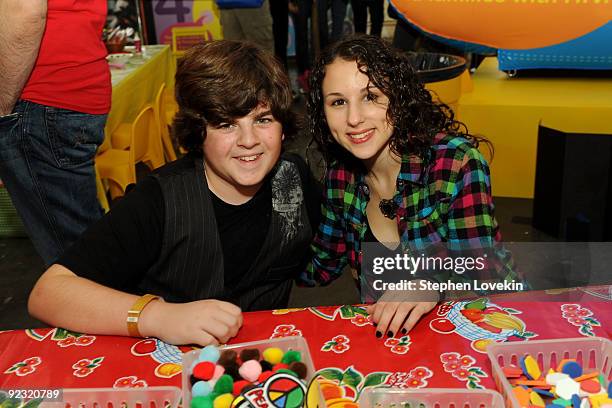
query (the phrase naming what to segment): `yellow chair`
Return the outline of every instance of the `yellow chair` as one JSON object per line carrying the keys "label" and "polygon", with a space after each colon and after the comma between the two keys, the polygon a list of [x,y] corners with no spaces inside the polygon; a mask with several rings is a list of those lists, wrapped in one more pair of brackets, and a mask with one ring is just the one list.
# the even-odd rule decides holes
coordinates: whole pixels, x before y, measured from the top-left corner
{"label": "yellow chair", "polygon": [[[174,148],[170,135],[168,126],[169,126],[174,115],[174,111],[171,111],[172,107],[167,105],[166,98],[166,86],[164,82],[160,88],[156,96],[155,107],[159,125],[160,125],[160,133],[165,157],[168,162],[176,160],[177,157]],[[169,115],[171,119],[167,119]]]}
{"label": "yellow chair", "polygon": [[[118,148],[114,145],[110,148],[101,149],[96,159],[96,167],[101,179],[108,180],[111,197],[115,198],[124,194],[128,185],[136,182],[136,163],[143,162],[151,169],[158,168],[164,164],[164,158],[158,118],[152,106],[148,105],[138,114],[133,123],[129,125],[129,138],[125,148]],[[115,142],[114,138],[115,132],[111,137],[111,144]],[[123,130],[119,135],[125,135]],[[123,142],[123,136],[120,141]]]}

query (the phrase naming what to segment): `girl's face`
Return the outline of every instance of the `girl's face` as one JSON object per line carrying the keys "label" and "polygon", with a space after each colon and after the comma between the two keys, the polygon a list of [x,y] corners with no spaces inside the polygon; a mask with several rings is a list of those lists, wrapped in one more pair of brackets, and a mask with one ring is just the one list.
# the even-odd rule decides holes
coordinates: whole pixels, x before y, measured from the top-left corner
{"label": "girl's face", "polygon": [[359,70],[356,62],[338,58],[326,67],[326,73],[322,83],[322,90],[324,105],[324,111],[331,134],[338,143],[357,158],[366,162],[374,160],[383,152],[389,150],[389,141],[393,131],[393,126],[387,121],[387,111],[389,103],[388,97],[372,84],[369,84],[369,78]]}

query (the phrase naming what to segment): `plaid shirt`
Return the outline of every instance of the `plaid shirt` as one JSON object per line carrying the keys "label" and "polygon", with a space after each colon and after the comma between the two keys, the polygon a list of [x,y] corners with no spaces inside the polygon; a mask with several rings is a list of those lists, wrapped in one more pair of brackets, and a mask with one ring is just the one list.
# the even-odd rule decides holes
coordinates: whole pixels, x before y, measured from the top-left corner
{"label": "plaid shirt", "polygon": [[[428,160],[424,161],[415,156],[404,156],[396,183],[396,193],[394,199],[398,206],[396,219],[402,248],[426,248],[432,244],[443,243],[451,251],[472,248],[489,248],[500,247],[501,238],[492,203],[489,168],[481,153],[464,138],[440,134],[435,137]],[[356,271],[360,271],[362,258],[361,247],[368,226],[366,216],[369,193],[363,174],[355,173],[339,165],[335,165],[327,171],[322,209],[322,220],[311,247],[315,254],[301,278],[301,283],[312,287],[316,282],[325,285],[337,278],[347,264]],[[518,278],[512,267],[512,258],[507,254],[501,257],[501,267],[497,267],[497,279],[513,280]]]}

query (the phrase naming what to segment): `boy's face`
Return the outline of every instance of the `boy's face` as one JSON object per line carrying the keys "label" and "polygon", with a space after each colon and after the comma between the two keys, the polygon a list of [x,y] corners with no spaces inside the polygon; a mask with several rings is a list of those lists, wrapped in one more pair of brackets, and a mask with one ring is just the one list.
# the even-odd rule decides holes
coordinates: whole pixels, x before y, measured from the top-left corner
{"label": "boy's face", "polygon": [[244,117],[236,119],[233,123],[222,123],[216,126],[207,125],[203,151],[206,164],[206,174],[209,186],[216,195],[230,203],[240,203],[241,199],[252,195],[258,190],[267,174],[271,171],[279,159],[283,136],[281,123],[276,120],[267,106],[260,105]]}

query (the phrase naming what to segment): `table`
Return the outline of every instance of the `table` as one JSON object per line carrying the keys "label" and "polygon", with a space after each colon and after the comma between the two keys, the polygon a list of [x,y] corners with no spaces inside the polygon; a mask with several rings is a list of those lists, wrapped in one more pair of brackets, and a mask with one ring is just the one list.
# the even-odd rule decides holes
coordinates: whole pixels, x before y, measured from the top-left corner
{"label": "table", "polygon": [[173,89],[174,77],[176,69],[175,60],[168,45],[149,45],[143,47],[143,59],[139,65],[132,63],[139,60],[132,58],[126,65],[126,69],[111,69],[112,91],[112,101],[105,131],[107,137],[122,123],[132,122],[146,104],[153,104],[160,87],[164,82],[169,89]]}
{"label": "table", "polygon": [[[243,328],[232,343],[287,336],[302,335],[306,338],[316,367],[324,377],[330,379],[344,377],[346,385],[338,390],[348,399],[355,399],[366,381],[371,385],[379,383],[407,388],[439,387],[460,388],[494,388],[489,363],[481,348],[494,339],[514,341],[523,338],[549,339],[569,337],[594,336],[610,338],[612,334],[610,286],[547,293],[536,297],[529,294],[506,296],[486,301],[486,311],[507,315],[503,328],[483,329],[467,322],[460,312],[466,302],[448,302],[440,305],[419,323],[411,333],[403,337],[375,339],[375,329],[360,306],[321,307],[245,313]],[[41,386],[70,388],[85,387],[117,387],[171,385],[181,387],[181,352],[192,348],[171,346],[154,339],[136,339],[124,337],[83,335],[59,329],[38,329],[0,332],[0,389]]]}
{"label": "table", "polygon": [[533,198],[535,181],[538,126],[544,126],[563,132],[571,133],[612,135],[612,122],[606,118],[612,117],[612,83],[610,79],[585,72],[581,75],[561,77],[552,72],[549,77],[524,77],[510,78],[503,72],[499,71],[497,58],[487,57],[472,76],[472,91],[462,93],[457,105],[457,118],[466,124],[471,134],[485,135],[493,144],[495,149],[494,160],[490,163],[493,191],[494,196],[509,197]]}

